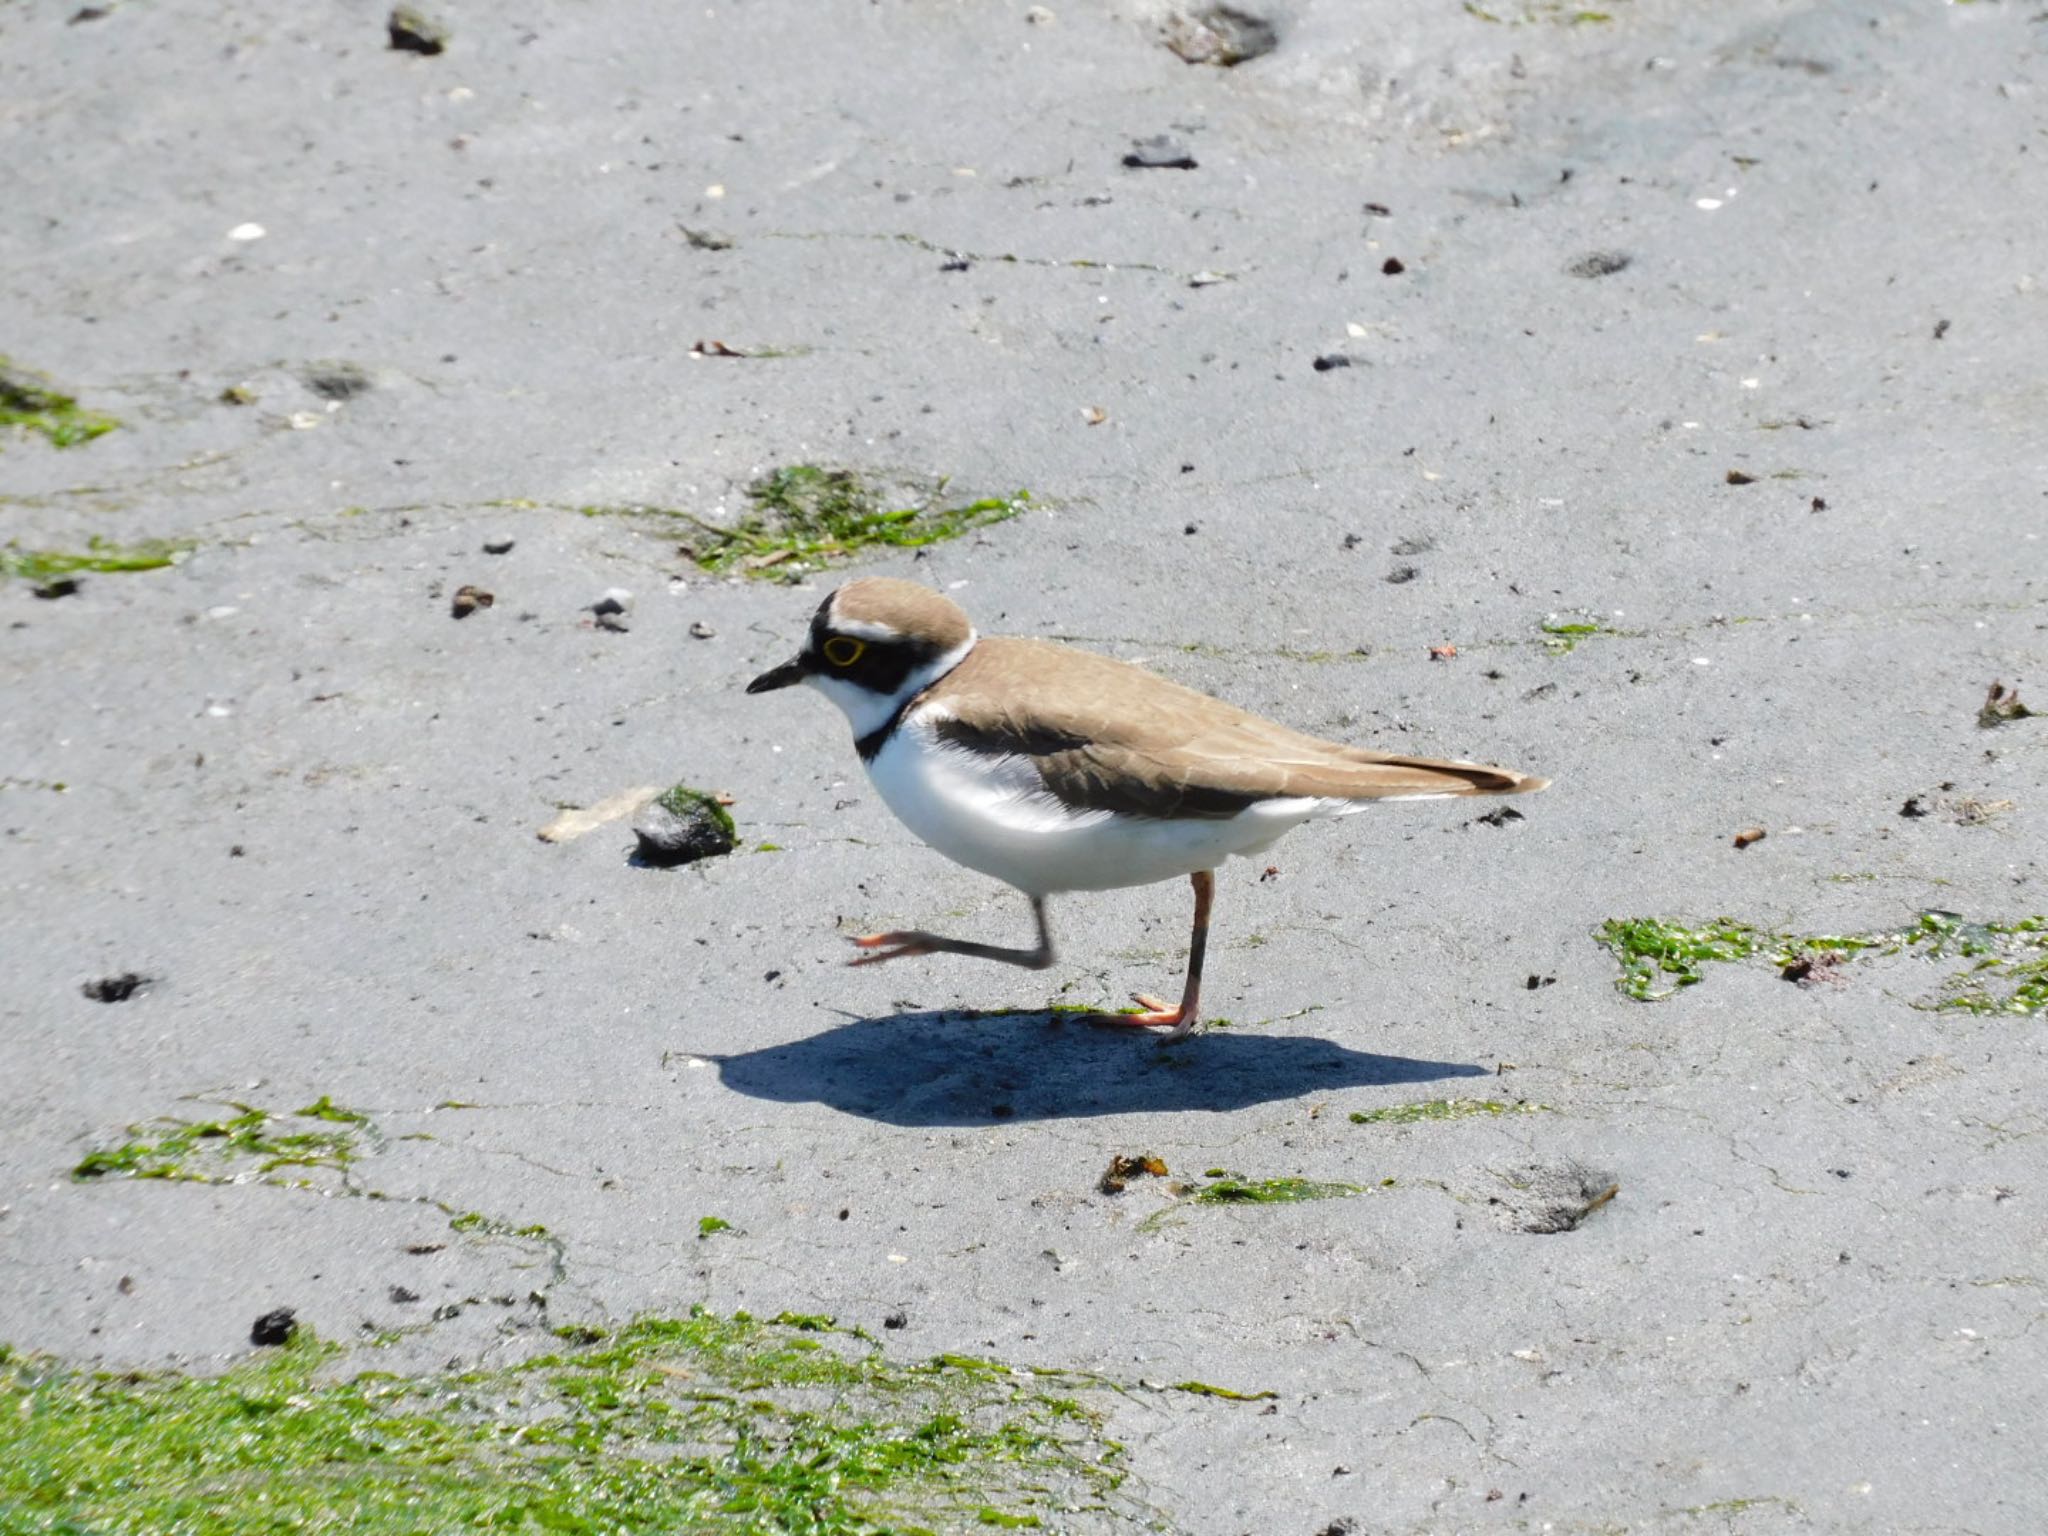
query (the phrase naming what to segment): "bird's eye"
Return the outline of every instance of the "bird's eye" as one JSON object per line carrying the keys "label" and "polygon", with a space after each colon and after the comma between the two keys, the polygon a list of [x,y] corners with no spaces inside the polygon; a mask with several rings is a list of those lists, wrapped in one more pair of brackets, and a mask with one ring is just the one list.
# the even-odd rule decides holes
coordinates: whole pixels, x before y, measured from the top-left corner
{"label": "bird's eye", "polygon": [[845,636],[836,636],[824,641],[823,652],[827,660],[836,667],[849,667],[859,659],[866,649],[866,642]]}

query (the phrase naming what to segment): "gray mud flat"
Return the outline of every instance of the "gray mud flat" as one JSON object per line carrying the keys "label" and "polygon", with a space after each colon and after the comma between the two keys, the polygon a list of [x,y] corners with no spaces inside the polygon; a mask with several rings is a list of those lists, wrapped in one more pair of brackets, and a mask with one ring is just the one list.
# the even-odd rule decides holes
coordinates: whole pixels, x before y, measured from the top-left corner
{"label": "gray mud flat", "polygon": [[[2048,23],[2028,4],[1276,5],[1273,47],[1229,68],[1183,60],[1166,7],[563,3],[435,9],[443,51],[391,46],[383,8],[0,4],[0,352],[113,430],[0,426],[0,1340],[41,1369],[248,1370],[254,1319],[289,1306],[328,1374],[508,1372],[646,1319],[830,1317],[892,1371],[952,1357],[1056,1373],[1091,1425],[1057,1475],[1012,1462],[874,1519],[903,1528],[1334,1532],[2037,1532],[2048,1526],[2047,1017],[2027,1009],[2048,805],[2048,719],[1977,719],[1994,679],[2048,708]],[[849,935],[904,925],[1020,943],[1025,904],[921,847],[885,813],[823,701],[740,689],[791,648],[840,567],[933,581],[991,631],[1056,636],[1135,660],[1306,729],[1413,753],[1499,760],[1556,782],[1495,822],[1478,805],[1402,806],[1305,831],[1220,877],[1208,1001],[1230,1023],[1169,1050],[1064,1016],[1177,982],[1186,894],[1173,886],[1056,901],[1061,964],[1040,976],[943,958],[847,971]],[[944,542],[709,569],[775,469],[809,464],[933,487],[950,507],[1030,494]],[[1643,1002],[1596,933],[1617,918],[1819,937],[1903,930],[1931,910],[2010,945],[1975,982],[1959,947],[1826,957],[1791,982],[1762,950]],[[738,850],[674,870],[637,865],[630,819],[655,785],[728,793]],[[0,1520],[133,1523],[16,1473],[0,1472]],[[787,1373],[755,1384],[805,1412],[839,1389]],[[28,1434],[42,1401],[16,1369],[0,1421]],[[567,807],[592,810],[579,836],[537,838]],[[1102,1191],[1113,1156],[1165,1164]]]}

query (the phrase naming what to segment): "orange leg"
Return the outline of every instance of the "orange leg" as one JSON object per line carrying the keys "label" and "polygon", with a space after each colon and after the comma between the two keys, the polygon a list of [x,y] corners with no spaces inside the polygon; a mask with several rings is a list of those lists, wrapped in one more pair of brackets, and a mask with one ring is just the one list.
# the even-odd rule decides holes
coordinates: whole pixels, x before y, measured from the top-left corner
{"label": "orange leg", "polygon": [[1146,1011],[1132,1014],[1090,1014],[1087,1022],[1126,1027],[1171,1027],[1162,1040],[1165,1045],[1187,1038],[1197,1026],[1200,986],[1214,891],[1213,871],[1196,871],[1189,877],[1196,897],[1188,967],[1180,1007],[1170,1010],[1163,1001],[1147,994],[1133,994],[1134,1000]]}
{"label": "orange leg", "polygon": [[899,931],[854,937],[851,942],[861,949],[871,951],[847,962],[853,966],[869,965],[893,959],[941,953],[952,953],[993,960],[1035,970],[1047,969],[1054,963],[1055,955],[1048,924],[1044,897],[1034,896],[1030,900],[1039,935],[1036,949],[1024,950],[951,939],[921,931]]}

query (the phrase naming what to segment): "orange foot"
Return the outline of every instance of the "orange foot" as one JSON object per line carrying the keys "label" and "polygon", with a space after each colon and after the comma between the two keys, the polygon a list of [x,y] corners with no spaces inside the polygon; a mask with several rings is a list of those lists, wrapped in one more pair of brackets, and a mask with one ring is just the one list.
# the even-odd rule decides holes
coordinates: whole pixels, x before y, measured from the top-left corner
{"label": "orange foot", "polygon": [[1170,1008],[1165,1002],[1149,994],[1132,994],[1133,1000],[1145,1011],[1133,1013],[1092,1013],[1085,1016],[1085,1022],[1102,1025],[1128,1027],[1152,1027],[1167,1026],[1184,1033],[1193,1026],[1193,1018],[1184,1007]]}
{"label": "orange foot", "polygon": [[851,966],[864,966],[898,958],[921,956],[938,952],[937,942],[933,936],[919,931],[895,931],[883,933],[852,937],[851,941],[856,947],[877,952],[858,956],[847,962]]}

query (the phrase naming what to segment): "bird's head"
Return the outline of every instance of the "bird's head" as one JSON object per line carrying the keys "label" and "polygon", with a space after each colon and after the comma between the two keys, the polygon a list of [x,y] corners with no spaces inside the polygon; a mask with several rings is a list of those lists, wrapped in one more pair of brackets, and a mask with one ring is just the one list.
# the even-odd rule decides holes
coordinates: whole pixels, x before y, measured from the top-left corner
{"label": "bird's head", "polygon": [[977,636],[964,611],[947,597],[917,583],[889,578],[862,578],[836,589],[815,610],[806,640],[795,656],[752,680],[746,692],[762,693],[802,683],[820,690],[846,714],[857,738],[884,727],[905,702],[964,660]]}

